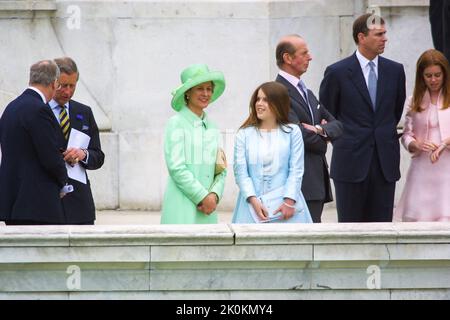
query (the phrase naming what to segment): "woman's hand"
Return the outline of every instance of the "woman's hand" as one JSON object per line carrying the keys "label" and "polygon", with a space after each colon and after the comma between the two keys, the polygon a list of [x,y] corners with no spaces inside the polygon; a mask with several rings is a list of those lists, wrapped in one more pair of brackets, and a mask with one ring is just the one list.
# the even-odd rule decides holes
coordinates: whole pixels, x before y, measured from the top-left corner
{"label": "woman's hand", "polygon": [[248,200],[254,209],[260,220],[268,220],[268,212],[267,210],[262,204],[255,196],[251,196]]}
{"label": "woman's hand", "polygon": [[435,150],[431,153],[430,158],[432,163],[434,163],[438,161],[440,157],[440,156],[447,146],[447,145],[443,143]]}
{"label": "woman's hand", "polygon": [[412,141],[408,146],[408,150],[412,153],[427,152],[431,152],[435,151],[438,147],[439,146],[434,143],[429,141]]}
{"label": "woman's hand", "polygon": [[275,214],[279,212],[281,212],[283,219],[286,220],[290,219],[294,214],[295,212],[295,201],[289,198],[285,198],[283,203],[281,205],[274,213]]}
{"label": "woman's hand", "polygon": [[199,210],[207,215],[209,215],[216,210],[217,204],[217,195],[214,193],[210,193],[198,204],[197,209]]}

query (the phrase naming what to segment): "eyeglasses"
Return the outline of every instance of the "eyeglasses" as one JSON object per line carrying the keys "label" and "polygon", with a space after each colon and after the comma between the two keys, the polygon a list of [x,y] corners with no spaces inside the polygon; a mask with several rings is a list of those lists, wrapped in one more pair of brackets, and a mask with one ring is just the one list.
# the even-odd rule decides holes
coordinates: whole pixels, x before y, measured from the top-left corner
{"label": "eyeglasses", "polygon": [[60,85],[62,84],[60,84],[58,79],[55,79],[54,83],[56,90],[60,90],[62,86]]}

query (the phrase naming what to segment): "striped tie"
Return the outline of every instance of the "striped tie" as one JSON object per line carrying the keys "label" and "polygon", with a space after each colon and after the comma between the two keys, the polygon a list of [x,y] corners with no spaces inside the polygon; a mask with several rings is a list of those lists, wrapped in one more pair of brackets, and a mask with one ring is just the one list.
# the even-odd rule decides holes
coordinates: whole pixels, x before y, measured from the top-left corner
{"label": "striped tie", "polygon": [[65,106],[60,106],[61,110],[59,116],[60,121],[60,125],[62,129],[63,134],[66,140],[68,140],[69,137],[70,125],[69,117]]}

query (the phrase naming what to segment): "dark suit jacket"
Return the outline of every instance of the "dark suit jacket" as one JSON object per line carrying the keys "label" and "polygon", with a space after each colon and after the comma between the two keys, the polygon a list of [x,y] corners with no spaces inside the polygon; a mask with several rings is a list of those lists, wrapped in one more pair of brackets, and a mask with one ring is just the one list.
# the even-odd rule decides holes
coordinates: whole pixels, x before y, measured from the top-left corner
{"label": "dark suit jacket", "polygon": [[[100,168],[104,162],[104,154],[101,149],[98,126],[95,121],[91,108],[74,100],[69,100],[69,111],[70,127],[80,131],[91,137],[88,148],[89,155],[87,165],[81,162],[79,162],[86,170],[94,170]],[[65,214],[67,224],[74,224],[90,222],[95,220],[95,206],[88,177],[86,174],[87,181],[87,185],[69,178],[69,184],[73,185],[74,191],[66,195],[62,200],[63,207]],[[60,128],[58,138],[66,148],[67,144]]]}
{"label": "dark suit jacket", "polygon": [[448,60],[450,60],[450,0],[430,0],[429,12],[429,16],[431,27],[433,43],[435,48],[440,51],[444,53]]}
{"label": "dark suit jacket", "polygon": [[405,100],[405,75],[403,65],[379,56],[376,107],[374,111],[362,70],[355,54],[327,67],[320,89],[320,99],[322,103],[344,126],[344,132],[342,136],[333,142],[333,154],[331,164],[331,176],[335,181],[356,183],[362,181],[367,177],[373,154],[378,154],[381,168],[385,179],[389,182],[396,182],[400,177],[399,163],[400,159],[399,143],[396,128],[401,117]]}
{"label": "dark suit jacket", "polygon": [[327,161],[325,156],[327,149],[327,140],[332,140],[340,136],[342,132],[342,125],[324,108],[319,103],[312,91],[308,90],[308,96],[314,117],[314,124],[319,124],[323,118],[329,123],[322,125],[327,134],[328,138],[322,137],[303,128],[302,123],[312,124],[309,108],[298,90],[283,77],[278,74],[276,81],[284,85],[288,90],[291,102],[289,118],[290,122],[299,124],[303,135],[305,152],[304,161],[305,167],[302,185],[302,192],[306,200],[322,200],[325,202],[329,202],[333,200],[330,184]]}
{"label": "dark suit jacket", "polygon": [[0,120],[0,141],[2,152],[2,158],[0,166],[0,220],[29,220],[46,222],[58,224],[65,221],[59,194],[60,190],[68,180],[64,162],[57,141],[57,132],[61,131],[59,125],[54,120],[54,115],[36,92],[28,88],[26,91],[7,106]]}

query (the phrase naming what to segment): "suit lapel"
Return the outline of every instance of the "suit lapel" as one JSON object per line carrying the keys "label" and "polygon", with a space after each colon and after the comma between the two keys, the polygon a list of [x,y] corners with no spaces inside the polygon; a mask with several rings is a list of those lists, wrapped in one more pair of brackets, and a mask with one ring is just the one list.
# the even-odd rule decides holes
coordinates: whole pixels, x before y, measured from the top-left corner
{"label": "suit lapel", "polygon": [[[294,86],[288,81],[284,78],[278,74],[277,81],[281,82],[287,87],[289,94],[290,98],[294,100],[302,106],[303,110],[307,115],[310,120],[312,120],[309,108],[306,102],[302,96]],[[308,99],[310,99],[309,90],[308,92]]]}
{"label": "suit lapel", "polygon": [[[79,111],[79,109],[76,104],[71,101],[69,101],[69,106],[70,126],[75,129],[81,131],[82,127],[82,116]],[[81,120],[80,118],[81,116]]]}
{"label": "suit lapel", "polygon": [[387,70],[387,66],[386,68],[385,60],[381,57],[379,55],[378,62],[378,73],[377,86],[376,105],[376,109],[374,110],[378,111],[378,110],[382,104],[381,103],[382,95],[384,91],[385,93],[385,89],[384,86],[388,83],[385,81]]}
{"label": "suit lapel", "polygon": [[[369,93],[363,73],[360,65],[358,60],[356,56],[356,54],[353,55],[352,64],[350,65],[349,72],[349,76],[351,80],[360,93],[363,97],[370,108],[373,111],[372,103],[370,97]],[[378,83],[380,83],[380,79],[378,77]]]}

